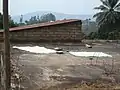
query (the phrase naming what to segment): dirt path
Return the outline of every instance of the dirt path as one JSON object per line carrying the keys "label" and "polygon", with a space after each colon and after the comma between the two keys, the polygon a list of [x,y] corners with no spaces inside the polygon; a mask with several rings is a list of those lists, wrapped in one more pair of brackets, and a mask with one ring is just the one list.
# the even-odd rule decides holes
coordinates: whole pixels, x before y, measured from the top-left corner
{"label": "dirt path", "polygon": [[[68,52],[64,52],[66,53],[61,55],[55,54],[36,54],[28,52],[12,49],[12,53],[14,58],[19,61],[18,62],[19,67],[24,73],[24,81],[21,82],[21,83],[26,89],[27,90],[36,90],[40,88],[45,88],[53,86],[64,83],[68,83],[67,84],[71,83],[75,84],[76,83],[80,83],[84,81],[92,81],[100,79],[110,82],[116,82],[117,79],[118,81],[119,73],[120,63],[119,59],[120,57],[118,52],[109,52],[110,50],[108,47],[104,49],[101,47],[102,49],[95,47],[92,49],[88,49],[80,47],[82,50],[89,51],[98,51],[103,49],[103,52],[106,51],[104,52],[108,51],[111,55],[115,56],[115,58],[114,65],[115,63],[114,70],[111,72],[114,72],[114,75],[107,76],[105,75],[105,71],[109,73],[112,69],[111,58],[98,58],[100,59],[94,58],[92,64],[94,65],[91,65],[91,61],[89,58],[81,57],[76,57],[72,55],[71,56]],[[105,62],[103,65],[103,61]],[[76,47],[74,48],[79,48],[77,47]],[[96,62],[97,59],[97,64]]]}

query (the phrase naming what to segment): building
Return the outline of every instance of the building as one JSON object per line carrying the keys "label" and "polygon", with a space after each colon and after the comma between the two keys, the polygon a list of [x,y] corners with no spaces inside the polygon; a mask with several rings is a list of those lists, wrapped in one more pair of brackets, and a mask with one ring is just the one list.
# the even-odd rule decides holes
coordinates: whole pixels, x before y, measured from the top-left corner
{"label": "building", "polygon": [[[83,38],[83,34],[81,28],[82,28],[82,24],[81,20],[75,19],[66,19],[64,20],[60,20],[52,22],[49,22],[37,24],[23,26],[12,28],[10,28],[10,40],[14,42],[29,42],[27,41],[32,42],[80,42]],[[0,31],[0,36],[3,36],[3,30]]]}

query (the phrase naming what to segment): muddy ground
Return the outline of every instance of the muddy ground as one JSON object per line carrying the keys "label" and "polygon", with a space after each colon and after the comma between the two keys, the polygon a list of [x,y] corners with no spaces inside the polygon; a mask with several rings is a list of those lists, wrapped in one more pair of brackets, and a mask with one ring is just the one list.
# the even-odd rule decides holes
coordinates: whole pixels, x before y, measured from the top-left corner
{"label": "muddy ground", "polygon": [[[20,82],[23,87],[24,85],[24,89],[27,90],[42,90],[46,89],[51,90],[63,90],[66,88],[68,88],[69,89],[78,84],[81,84],[89,82],[96,83],[96,81],[101,81],[105,83],[115,84],[119,84],[120,82],[120,48],[118,44],[116,47],[116,44],[105,44],[98,43],[94,44],[93,48],[86,48],[85,46],[81,45],[73,45],[69,44],[65,45],[60,45],[58,46],[64,49],[64,54],[39,54],[23,51],[17,49],[13,49],[12,46],[43,46],[47,48],[52,49],[56,47],[58,45],[44,44],[15,44],[11,45],[11,59],[15,61],[17,66],[21,69],[22,73],[23,80]],[[95,57],[91,57],[94,59],[92,60],[88,57],[77,57],[70,54],[69,53],[68,51],[80,51],[97,52],[101,52],[106,53],[113,56],[112,58],[108,57],[101,57],[99,58]],[[51,89],[51,87],[53,87],[56,86],[61,87],[58,89]],[[77,90],[81,90],[79,89],[74,89]]]}

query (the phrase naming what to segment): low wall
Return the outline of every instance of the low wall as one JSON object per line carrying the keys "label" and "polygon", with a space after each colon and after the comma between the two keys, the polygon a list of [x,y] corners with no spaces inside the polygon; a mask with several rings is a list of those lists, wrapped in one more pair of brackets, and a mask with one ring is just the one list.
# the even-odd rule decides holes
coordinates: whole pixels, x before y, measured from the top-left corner
{"label": "low wall", "polygon": [[10,32],[10,40],[14,42],[80,42],[82,39],[84,34],[82,33],[81,28],[81,24],[78,22],[72,22],[74,23],[70,23],[57,25],[50,26],[37,28],[29,29],[14,31]]}
{"label": "low wall", "polygon": [[113,43],[120,43],[120,40],[82,40],[83,43],[108,43],[106,42]]}

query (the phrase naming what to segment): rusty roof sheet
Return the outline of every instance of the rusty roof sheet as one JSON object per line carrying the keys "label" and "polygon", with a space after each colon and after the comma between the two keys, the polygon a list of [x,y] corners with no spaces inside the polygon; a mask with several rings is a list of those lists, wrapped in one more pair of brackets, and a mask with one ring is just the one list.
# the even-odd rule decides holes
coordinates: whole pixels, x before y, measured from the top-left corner
{"label": "rusty roof sheet", "polygon": [[[22,26],[11,28],[10,27],[9,31],[13,31],[22,30],[34,28],[42,27],[54,25],[67,23],[79,21],[81,22],[81,20],[77,19],[66,19],[62,20],[58,20],[53,22],[48,22],[36,24],[28,25]],[[3,30],[0,30],[0,32],[3,32]]]}

